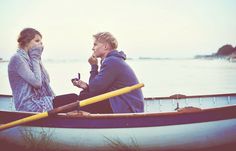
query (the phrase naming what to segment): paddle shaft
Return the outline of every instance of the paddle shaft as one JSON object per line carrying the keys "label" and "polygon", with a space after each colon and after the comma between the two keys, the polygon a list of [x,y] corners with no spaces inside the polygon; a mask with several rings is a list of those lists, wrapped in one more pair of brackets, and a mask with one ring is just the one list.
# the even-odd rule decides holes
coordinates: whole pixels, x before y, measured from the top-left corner
{"label": "paddle shaft", "polygon": [[87,105],[102,101],[113,97],[127,93],[136,89],[138,89],[144,86],[145,85],[141,83],[135,85],[123,88],[110,92],[100,95],[90,98],[80,101],[78,101],[62,106],[49,111],[36,114],[28,117],[11,122],[10,122],[6,124],[0,125],[0,131],[26,123],[44,118],[51,116],[69,109],[77,108],[78,106],[82,107]]}

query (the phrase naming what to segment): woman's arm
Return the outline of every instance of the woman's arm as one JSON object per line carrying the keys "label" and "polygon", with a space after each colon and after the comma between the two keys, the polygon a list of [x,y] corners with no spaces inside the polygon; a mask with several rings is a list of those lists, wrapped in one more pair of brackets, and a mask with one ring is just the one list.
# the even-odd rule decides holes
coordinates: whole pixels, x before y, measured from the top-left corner
{"label": "woman's arm", "polygon": [[17,69],[17,73],[26,81],[34,87],[38,89],[39,88],[42,86],[42,81],[41,72],[40,61],[42,52],[42,48],[38,47],[40,48],[35,48],[31,50],[30,49],[29,55],[31,60],[32,66],[32,70],[31,70],[29,65],[28,62],[24,61],[21,61],[20,65],[19,63]]}

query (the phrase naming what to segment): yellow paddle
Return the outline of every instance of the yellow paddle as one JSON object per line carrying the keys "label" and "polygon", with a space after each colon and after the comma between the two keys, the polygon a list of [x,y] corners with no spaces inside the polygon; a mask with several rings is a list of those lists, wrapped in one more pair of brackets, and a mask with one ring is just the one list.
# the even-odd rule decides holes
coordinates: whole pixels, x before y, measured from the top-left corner
{"label": "yellow paddle", "polygon": [[84,100],[71,103],[54,109],[46,112],[44,112],[37,114],[24,118],[14,121],[10,122],[6,124],[0,125],[0,131],[23,124],[29,122],[44,118],[51,116],[69,109],[77,108],[79,106],[81,107],[94,103],[104,100],[120,95],[127,93],[136,89],[138,89],[144,86],[145,85],[141,83],[135,85],[123,88],[110,92],[100,95],[90,98]]}

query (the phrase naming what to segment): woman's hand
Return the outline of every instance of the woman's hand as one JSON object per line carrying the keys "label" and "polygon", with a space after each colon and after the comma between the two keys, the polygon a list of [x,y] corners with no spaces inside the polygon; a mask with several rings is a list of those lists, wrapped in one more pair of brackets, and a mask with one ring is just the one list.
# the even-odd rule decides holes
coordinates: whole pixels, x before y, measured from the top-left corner
{"label": "woman's hand", "polygon": [[35,47],[31,49],[30,49],[28,53],[30,58],[33,59],[41,60],[41,56],[43,51],[43,46],[39,46],[41,47]]}

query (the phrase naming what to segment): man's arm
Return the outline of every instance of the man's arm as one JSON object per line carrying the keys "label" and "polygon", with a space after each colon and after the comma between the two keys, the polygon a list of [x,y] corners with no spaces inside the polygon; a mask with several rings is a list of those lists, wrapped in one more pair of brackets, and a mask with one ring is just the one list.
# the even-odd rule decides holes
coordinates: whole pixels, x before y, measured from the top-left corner
{"label": "man's arm", "polygon": [[[102,65],[100,70],[96,76],[92,75],[90,76],[89,87],[89,92],[95,95],[97,95],[108,91],[108,90],[114,82],[117,76],[116,63],[109,60],[105,60]],[[91,78],[92,77],[94,78]]]}

